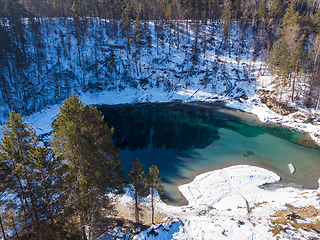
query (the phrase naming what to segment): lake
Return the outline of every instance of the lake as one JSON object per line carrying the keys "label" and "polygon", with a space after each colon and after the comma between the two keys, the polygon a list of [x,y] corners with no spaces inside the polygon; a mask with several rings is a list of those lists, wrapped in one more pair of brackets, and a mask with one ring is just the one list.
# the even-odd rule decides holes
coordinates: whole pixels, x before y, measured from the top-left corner
{"label": "lake", "polygon": [[[158,166],[164,187],[164,193],[163,197],[169,204],[178,205],[187,204],[185,199],[178,190],[179,185],[192,181],[194,177],[202,173],[234,165],[245,164],[262,167],[277,173],[283,179],[276,186],[292,186],[308,188],[317,188],[320,175],[320,149],[310,139],[308,134],[297,132],[275,124],[259,122],[255,115],[242,112],[242,111],[228,108],[219,102],[214,104],[197,102],[191,103],[173,102],[175,103],[162,103],[128,104],[112,106],[108,105],[100,105],[96,107],[103,112],[108,126],[114,128],[113,140],[116,146],[122,149],[120,156],[123,161],[123,168],[127,174],[132,160],[137,157],[144,166],[146,172],[151,165]],[[296,172],[291,174],[288,167],[289,162],[295,166]]]}

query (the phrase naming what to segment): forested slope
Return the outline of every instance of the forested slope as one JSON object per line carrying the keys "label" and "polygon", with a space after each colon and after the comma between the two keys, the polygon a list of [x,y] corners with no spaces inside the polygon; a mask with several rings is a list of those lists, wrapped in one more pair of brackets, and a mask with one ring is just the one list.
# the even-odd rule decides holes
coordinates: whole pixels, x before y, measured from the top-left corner
{"label": "forested slope", "polygon": [[296,1],[284,2],[278,0],[253,2],[244,0],[232,1],[165,1],[161,2],[141,1],[61,1],[19,1],[0,0],[0,13],[0,62],[1,118],[6,119],[10,109],[28,115],[51,104],[60,103],[73,93],[98,92],[102,90],[121,91],[126,88],[159,88],[169,92],[184,88],[205,88],[215,94],[226,96],[245,98],[248,86],[260,75],[267,73],[264,63],[268,64],[272,74],[276,90],[273,94],[280,100],[298,101],[310,107],[316,107],[319,100],[319,57],[318,34],[320,23],[320,16],[317,2]]}

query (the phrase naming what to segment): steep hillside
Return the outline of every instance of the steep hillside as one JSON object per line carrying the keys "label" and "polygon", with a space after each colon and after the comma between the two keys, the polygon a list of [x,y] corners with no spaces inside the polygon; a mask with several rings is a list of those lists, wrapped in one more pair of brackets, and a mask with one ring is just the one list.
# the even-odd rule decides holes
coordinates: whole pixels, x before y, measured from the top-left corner
{"label": "steep hillside", "polygon": [[254,36],[254,26],[242,29],[235,23],[232,28],[231,36],[228,42],[223,36],[222,23],[209,21],[205,24],[199,21],[194,22],[178,21],[173,22],[155,21],[132,23],[130,29],[119,22],[93,18],[79,19],[56,19],[40,19],[36,22],[24,21],[26,27],[23,33],[25,40],[21,46],[25,59],[18,64],[17,55],[6,54],[2,62],[1,71],[1,99],[2,105],[0,115],[3,122],[7,117],[10,109],[28,115],[53,104],[59,104],[74,92],[79,94],[87,92],[98,92],[105,90],[118,92],[126,88],[137,89],[147,89],[158,88],[169,93],[188,88],[201,89],[223,96],[245,98],[252,81],[265,70],[258,53],[254,51],[257,42]]}

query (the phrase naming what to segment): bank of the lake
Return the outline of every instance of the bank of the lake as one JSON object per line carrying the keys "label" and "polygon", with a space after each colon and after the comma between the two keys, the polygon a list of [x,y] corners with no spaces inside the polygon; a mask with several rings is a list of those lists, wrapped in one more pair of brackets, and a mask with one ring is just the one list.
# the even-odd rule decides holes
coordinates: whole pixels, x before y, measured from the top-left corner
{"label": "bank of the lake", "polygon": [[[159,200],[156,205],[158,211],[168,214],[168,223],[155,225],[139,234],[133,239],[250,239],[254,240],[277,239],[319,239],[317,224],[320,214],[318,209],[319,203],[319,189],[307,190],[289,187],[276,189],[262,189],[258,186],[268,183],[273,183],[281,180],[278,175],[268,170],[251,166],[239,165],[201,174],[188,184],[183,185],[179,188],[190,203],[186,206],[178,207],[165,204]],[[298,218],[293,221],[286,219],[294,211]],[[127,197],[122,203],[131,204]],[[146,199],[145,205],[149,206],[150,202]]]}
{"label": "bank of the lake", "polygon": [[[226,202],[225,209],[221,209],[214,206],[211,212],[205,209],[196,209],[196,206],[187,206],[178,208],[162,203],[158,206],[166,206],[157,210],[169,215],[179,217],[178,221],[178,232],[174,232],[175,236],[179,236],[179,233],[194,232],[201,238],[202,234],[209,240],[213,230],[218,234],[215,239],[224,238],[229,236],[231,240],[236,238],[247,239],[273,239],[272,235],[269,231],[272,220],[270,216],[278,209],[285,209],[287,203],[305,206],[309,205],[318,207],[317,194],[317,190],[302,190],[295,188],[278,188],[277,190],[267,191],[255,202],[261,207],[265,206],[265,208],[256,208],[255,220],[251,222],[252,217],[246,213],[246,208],[239,205],[230,211]],[[280,126],[285,125],[297,130],[309,133],[314,137],[320,134],[320,127],[309,123],[305,123],[290,116],[283,117],[270,111],[265,105],[260,103],[258,97],[254,94],[249,96],[247,100],[240,101],[211,94],[204,89],[199,90],[190,88],[187,90],[178,90],[174,95],[166,93],[163,89],[153,89],[149,91],[125,89],[124,91],[117,91],[113,92],[105,91],[99,93],[88,93],[80,96],[80,100],[87,104],[107,104],[112,105],[119,104],[143,102],[151,100],[153,102],[169,102],[173,99],[178,99],[184,102],[188,102],[196,100],[210,102],[226,102],[227,106],[247,112],[256,114],[261,122],[275,122]],[[33,124],[38,134],[48,133],[52,130],[50,126],[59,112],[59,106],[57,105],[26,118],[26,121]],[[246,228],[239,227],[238,222],[245,222]],[[191,235],[187,235],[186,239],[199,239]],[[271,197],[267,205],[263,202],[267,197]],[[310,233],[303,232],[298,235],[310,236]],[[210,189],[212,186],[203,184],[203,187]],[[280,233],[283,238],[289,231]],[[291,230],[291,235],[287,235],[289,239],[295,232]],[[209,218],[204,218],[204,213],[208,213]],[[203,169],[202,173],[207,172],[211,169]],[[221,193],[214,191],[212,196]],[[238,202],[230,197],[230,201]],[[249,155],[250,161],[252,156],[256,155]],[[289,170],[284,168],[287,174]],[[247,238],[242,234],[248,234]],[[270,169],[266,165],[265,169]],[[255,191],[254,196],[258,196]],[[200,197],[195,194],[195,198]],[[305,179],[310,178],[307,175]],[[181,184],[188,181],[182,181]],[[257,224],[258,228],[253,226]],[[176,208],[173,212],[172,208]],[[212,218],[209,216],[216,216]]]}
{"label": "bank of the lake", "polygon": [[[318,183],[320,168],[320,152],[306,134],[289,129],[270,122],[266,123],[260,122],[255,115],[227,107],[223,103],[184,102],[172,102],[170,103],[148,103],[113,105],[103,105],[97,106],[105,116],[106,122],[115,129],[113,137],[116,146],[122,149],[121,157],[125,171],[128,171],[128,167],[133,159],[137,157],[147,170],[151,165],[157,165],[164,184],[164,198],[168,200],[168,204],[180,205],[187,204],[178,189],[180,185],[190,182],[198,175],[204,172],[220,169],[231,166],[244,164],[266,168],[278,174],[283,180],[277,185],[286,186],[294,186],[303,188],[314,189],[318,187]],[[296,173],[292,175],[288,168],[289,162],[296,167]],[[306,148],[306,144],[314,148]]]}

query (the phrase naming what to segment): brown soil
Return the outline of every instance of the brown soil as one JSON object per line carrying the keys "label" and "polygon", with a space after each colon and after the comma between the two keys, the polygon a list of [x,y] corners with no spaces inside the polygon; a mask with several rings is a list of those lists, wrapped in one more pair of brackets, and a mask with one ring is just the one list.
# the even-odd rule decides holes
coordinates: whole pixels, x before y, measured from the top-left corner
{"label": "brown soil", "polygon": [[[315,217],[320,216],[320,210],[312,206],[299,207],[295,207],[289,204],[286,205],[287,209],[278,211],[271,217],[275,217],[275,218],[272,223],[270,231],[272,231],[274,235],[274,236],[281,232],[281,231],[285,231],[288,227],[290,224],[294,229],[298,230],[300,228],[305,230],[306,231],[310,231],[312,230],[318,233],[320,233],[320,223],[318,220],[305,222],[297,222],[296,219],[307,219],[311,219]],[[299,216],[295,219],[290,216]]]}
{"label": "brown soil", "polygon": [[[133,206],[126,206],[120,203],[117,203],[115,209],[117,213],[117,217],[126,219],[131,222],[134,222],[134,211]],[[140,220],[142,224],[147,225],[152,225],[151,222],[151,208],[148,208],[143,206],[142,209],[142,216],[140,216]],[[154,219],[155,223],[159,223],[164,221],[163,220],[164,218],[168,217],[168,215],[164,213],[161,213],[157,211],[155,211]],[[112,217],[111,215],[109,216],[108,215],[105,217]]]}

